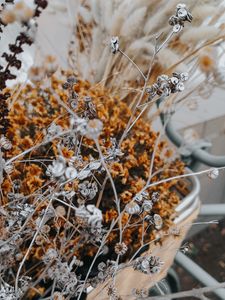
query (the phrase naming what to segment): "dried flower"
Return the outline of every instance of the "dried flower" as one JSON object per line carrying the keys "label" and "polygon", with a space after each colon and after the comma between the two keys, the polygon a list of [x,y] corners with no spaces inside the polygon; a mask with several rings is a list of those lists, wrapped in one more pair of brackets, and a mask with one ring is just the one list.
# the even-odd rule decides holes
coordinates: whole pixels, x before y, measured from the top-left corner
{"label": "dried flower", "polygon": [[71,167],[67,167],[65,170],[65,175],[66,179],[71,180],[76,178],[78,173],[76,169],[74,167],[70,166]]}
{"label": "dried flower", "polygon": [[86,181],[83,182],[78,185],[79,192],[80,192],[83,197],[89,200],[92,200],[96,195],[98,191],[97,183],[95,181],[93,182],[92,183],[86,180]]}
{"label": "dried flower", "polygon": [[0,138],[0,147],[4,149],[5,150],[10,150],[12,148],[12,144],[3,134]]}
{"label": "dried flower", "polygon": [[150,200],[144,200],[142,204],[142,209],[146,212],[150,212],[151,211],[153,206],[153,202]]}
{"label": "dried flower", "polygon": [[112,37],[111,40],[110,44],[112,53],[115,54],[119,49],[119,38],[117,37]]}
{"label": "dried flower", "polygon": [[110,285],[107,290],[107,293],[110,298],[110,299],[114,300],[118,300],[117,294],[117,290],[115,286],[114,285]]}
{"label": "dried flower", "polygon": [[65,159],[61,156],[59,156],[58,159],[53,161],[52,165],[49,165],[47,169],[46,173],[48,176],[52,176],[56,178],[61,177],[64,173],[66,168],[66,164]]}
{"label": "dried flower", "polygon": [[157,214],[154,214],[153,219],[154,224],[156,229],[158,229],[158,230],[162,228],[163,222],[161,216]]}
{"label": "dried flower", "polygon": [[45,75],[45,73],[44,68],[36,66],[34,66],[30,68],[28,74],[29,79],[34,83],[38,83],[42,81],[44,79]]}
{"label": "dried flower", "polygon": [[100,120],[96,119],[93,119],[91,120],[87,123],[86,130],[85,134],[88,138],[96,140],[97,138],[98,140],[99,135],[100,135],[103,128],[103,124]]}
{"label": "dried flower", "polygon": [[159,273],[163,264],[159,257],[153,256],[148,256],[146,257],[140,257],[135,260],[133,266],[135,270],[138,270],[142,272],[142,273],[149,274]]}
{"label": "dried flower", "polygon": [[158,201],[160,196],[159,192],[153,192],[152,196],[151,197],[152,202],[154,203]]}
{"label": "dried flower", "polygon": [[54,261],[58,258],[58,254],[56,250],[53,248],[49,248],[45,254],[43,258],[43,262],[46,264],[49,264],[49,262],[53,262]]}
{"label": "dried flower", "polygon": [[55,73],[58,67],[58,65],[56,59],[56,58],[50,55],[48,55],[45,59],[44,64],[45,70],[48,76],[50,76],[54,73]]}
{"label": "dried flower", "polygon": [[139,214],[141,211],[141,209],[139,205],[137,204],[139,203],[137,203],[133,201],[133,202],[128,203],[125,208],[126,212],[131,215],[135,214]]}
{"label": "dried flower", "polygon": [[184,86],[183,82],[187,80],[188,78],[188,73],[184,72],[186,73],[175,73],[171,74],[174,76],[170,77],[166,75],[161,75],[157,77],[157,81],[150,87],[146,89],[146,91],[149,95],[148,101],[151,101],[155,96],[156,95],[169,97],[168,96],[172,93],[180,92],[184,90]]}
{"label": "dried flower", "polygon": [[210,169],[208,173],[208,177],[211,179],[216,179],[219,175],[219,170],[217,168],[213,168],[211,169]]}
{"label": "dried flower", "polygon": [[176,14],[170,17],[169,22],[169,24],[173,26],[173,30],[175,33],[180,31],[184,26],[184,22],[189,21],[187,22],[191,22],[193,18],[191,14],[187,9],[185,4],[178,4],[176,7]]}
{"label": "dried flower", "polygon": [[91,205],[83,206],[82,206],[76,209],[76,216],[83,219],[87,221],[88,224],[92,227],[101,227],[102,225],[102,221],[103,219],[101,210],[100,210],[93,205],[89,204]]}
{"label": "dried flower", "polygon": [[117,255],[124,255],[127,251],[128,249],[127,245],[123,242],[121,243],[117,243],[115,246],[114,250]]}

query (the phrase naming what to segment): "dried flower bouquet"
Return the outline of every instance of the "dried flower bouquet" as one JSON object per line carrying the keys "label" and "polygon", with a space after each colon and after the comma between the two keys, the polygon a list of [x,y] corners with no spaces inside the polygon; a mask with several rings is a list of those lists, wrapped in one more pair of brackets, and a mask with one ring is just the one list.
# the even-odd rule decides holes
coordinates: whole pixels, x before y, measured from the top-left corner
{"label": "dried flower bouquet", "polygon": [[[174,225],[177,214],[176,209],[180,201],[191,189],[190,184],[181,178],[186,177],[184,164],[166,142],[161,140],[161,134],[154,131],[142,115],[147,107],[156,101],[166,101],[171,95],[182,92],[189,75],[185,72],[174,72],[167,75],[151,76],[153,60],[148,70],[141,69],[126,53],[121,50],[119,37],[115,36],[111,39],[111,60],[115,59],[115,65],[106,72],[107,78],[115,72],[117,56],[123,57],[138,73],[141,79],[131,83],[130,87],[140,87],[140,82],[145,83],[140,94],[132,104],[132,93],[120,94],[118,86],[114,91],[115,81],[111,81],[104,86],[98,83],[98,76],[93,80],[86,80],[79,68],[75,72],[58,70],[53,57],[49,56],[43,66],[33,67],[29,73],[30,82],[20,86],[18,94],[14,96],[14,90],[6,88],[6,80],[16,78],[11,71],[12,66],[20,69],[21,63],[17,56],[22,50],[23,43],[31,44],[34,40],[32,22],[47,5],[47,1],[35,1],[37,8],[33,12],[23,5],[16,8],[25,11],[26,20],[20,20],[27,29],[9,48],[13,54],[4,56],[8,64],[1,74],[1,100],[0,175],[1,189],[0,228],[1,296],[5,299],[85,299],[88,290],[95,288],[89,295],[88,299],[134,299],[140,297],[138,289],[131,290],[130,285],[121,279],[125,273],[130,282],[138,276],[146,288],[162,278],[170,265],[188,227],[196,215],[196,211],[182,223]],[[171,30],[167,36],[156,36],[153,54],[154,59],[174,35],[181,31],[187,22],[192,22],[192,16],[185,4],[178,4],[169,20]],[[15,14],[7,5],[2,9],[1,20],[4,27],[18,19],[19,14]],[[85,50],[84,40],[80,39],[80,50]],[[124,25],[124,32],[130,28]]]}

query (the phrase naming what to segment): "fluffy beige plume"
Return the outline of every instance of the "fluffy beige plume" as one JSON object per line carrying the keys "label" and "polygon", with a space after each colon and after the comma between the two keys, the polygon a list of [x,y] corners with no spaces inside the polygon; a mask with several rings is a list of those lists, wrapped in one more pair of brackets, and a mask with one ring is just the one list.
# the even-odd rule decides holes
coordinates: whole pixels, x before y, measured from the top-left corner
{"label": "fluffy beige plume", "polygon": [[101,19],[101,13],[100,15],[101,10],[100,1],[98,0],[90,0],[90,2],[91,12],[95,21],[95,22],[99,24]]}
{"label": "fluffy beige plume", "polygon": [[[167,69],[176,64],[180,61],[182,57],[173,50],[168,48],[164,48],[158,53],[157,57],[160,64],[163,68]],[[189,68],[183,63],[182,63],[177,66],[176,71],[179,71],[183,72],[187,70]]]}
{"label": "fluffy beige plume", "polygon": [[[216,3],[221,3],[222,0],[209,1],[205,0],[145,0],[85,0],[86,5],[84,9],[80,9],[80,14],[83,16],[84,22],[88,24],[87,28],[88,36],[91,41],[88,46],[81,50],[88,56],[87,61],[89,62],[84,70],[82,62],[78,68],[85,76],[88,80],[98,82],[102,80],[105,82],[106,77],[113,78],[106,81],[106,85],[115,88],[115,80],[119,79],[117,83],[120,87],[128,80],[136,80],[139,76],[138,72],[128,59],[124,58],[120,53],[111,54],[109,44],[112,36],[118,36],[121,50],[127,54],[140,68],[144,73],[152,57],[154,48],[154,38],[155,34],[162,32],[162,42],[170,28],[168,22],[169,18],[175,13],[176,5],[181,2],[186,4],[188,8],[192,12],[194,27],[186,23],[184,29],[173,38],[176,40],[163,48],[157,55],[156,61],[160,68],[155,68],[156,76],[161,69],[168,69],[173,65],[178,64],[177,71],[184,71],[188,69],[188,66],[184,64],[179,64],[180,58],[184,56],[189,44],[195,49],[204,41],[212,39],[219,33],[219,29],[215,27],[207,25],[205,21],[212,17],[216,18]],[[89,16],[87,12],[89,10],[94,22],[89,23]],[[119,75],[115,79],[114,73]],[[85,24],[82,24],[82,28],[85,28]],[[84,61],[83,56],[80,60]]]}
{"label": "fluffy beige plume", "polygon": [[101,22],[100,26],[105,29],[109,32],[111,27],[111,21],[113,13],[113,1],[109,1],[101,0]]}
{"label": "fluffy beige plume", "polygon": [[93,18],[92,15],[88,9],[80,5],[78,9],[78,12],[85,22],[85,23],[89,23],[91,22]]}
{"label": "fluffy beige plume", "polygon": [[147,9],[146,7],[141,7],[133,12],[126,20],[123,25],[121,29],[121,35],[130,39],[136,36],[139,31],[140,33],[141,28],[143,24]]}
{"label": "fluffy beige plume", "polygon": [[215,13],[218,8],[217,7],[210,4],[209,5],[205,4],[207,5],[198,5],[194,7],[192,11],[192,15],[194,16],[193,23],[194,24],[199,24],[207,18],[211,16]]}
{"label": "fluffy beige plume", "polygon": [[198,27],[192,27],[188,29],[185,30],[180,38],[182,42],[186,43],[190,43],[194,44],[200,41],[208,40],[214,38],[219,34],[220,30],[220,29],[214,26],[202,26]]}
{"label": "fluffy beige plume", "polygon": [[162,2],[161,4],[156,11],[153,11],[150,16],[144,27],[144,33],[147,34],[154,32],[159,32],[159,30],[163,28],[168,24],[168,20],[171,15],[173,14],[174,10],[174,9],[179,2],[179,0],[172,0],[168,1],[160,1]]}
{"label": "fluffy beige plume", "polygon": [[154,47],[152,43],[145,37],[143,38],[137,39],[132,42],[128,47],[126,51],[129,56],[134,57],[139,56],[143,54],[153,55],[154,49]]}

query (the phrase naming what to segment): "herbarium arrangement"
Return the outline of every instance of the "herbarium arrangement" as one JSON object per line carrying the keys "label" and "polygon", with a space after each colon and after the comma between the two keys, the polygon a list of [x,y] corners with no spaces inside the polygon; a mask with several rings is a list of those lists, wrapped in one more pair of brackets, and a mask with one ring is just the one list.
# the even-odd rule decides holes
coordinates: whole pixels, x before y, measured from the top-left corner
{"label": "herbarium arrangement", "polygon": [[[6,62],[0,69],[1,110],[0,167],[1,196],[0,223],[1,299],[85,299],[88,291],[102,284],[107,284],[108,299],[125,299],[116,288],[116,276],[122,270],[129,267],[151,278],[152,274],[160,273],[164,263],[162,258],[145,252],[153,244],[160,243],[169,235],[179,235],[172,221],[176,218],[175,209],[183,196],[188,193],[188,185],[180,178],[185,172],[185,166],[166,141],[161,141],[161,134],[153,131],[144,113],[156,101],[166,102],[169,96],[178,94],[183,91],[188,77],[186,70],[176,70],[170,65],[169,72],[161,73],[162,65],[154,61],[169,42],[169,52],[179,44],[181,52],[187,46],[178,41],[183,29],[193,18],[189,8],[184,4],[174,5],[174,13],[167,18],[170,28],[168,35],[164,33],[154,35],[152,47],[148,47],[149,40],[142,39],[141,56],[142,66],[135,62],[134,55],[129,53],[136,41],[130,41],[129,32],[135,29],[124,24],[121,39],[111,34],[111,26],[105,30],[99,25],[97,1],[81,3],[74,37],[79,41],[78,45],[71,42],[68,58],[77,66],[67,71],[59,69],[54,58],[49,55],[42,66],[32,67],[29,71],[29,82],[19,86],[19,91],[7,88],[6,81],[16,78],[14,69],[20,70],[22,63],[18,55],[23,52],[23,45],[35,43],[35,33],[37,29],[37,19],[48,4],[46,0],[35,0],[32,6],[28,6],[24,1],[12,1],[3,2],[1,13],[1,35],[10,23],[21,22],[23,30],[9,47],[9,53],[4,52],[2,56]],[[104,32],[109,41],[101,59],[93,65],[88,59],[94,59],[88,43]],[[140,90],[134,98],[128,88],[120,93],[123,81],[118,82],[113,74],[128,71],[131,66],[132,70],[128,77],[125,85]],[[148,8],[145,0],[139,10],[132,6],[136,18],[144,19]],[[117,14],[127,5],[127,1],[111,1]],[[144,291],[130,291],[134,298],[144,296]],[[88,17],[91,9],[95,12],[93,20]],[[149,33],[150,23],[146,22],[144,30]],[[78,48],[77,55],[73,50],[74,44]],[[107,55],[110,61],[104,66]],[[148,61],[149,69],[143,68]],[[214,77],[217,70],[213,69]]]}

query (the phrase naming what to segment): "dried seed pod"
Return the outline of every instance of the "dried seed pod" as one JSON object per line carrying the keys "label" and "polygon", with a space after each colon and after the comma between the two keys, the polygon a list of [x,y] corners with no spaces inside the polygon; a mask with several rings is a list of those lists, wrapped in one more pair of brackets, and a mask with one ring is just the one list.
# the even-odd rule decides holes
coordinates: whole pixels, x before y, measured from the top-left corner
{"label": "dried seed pod", "polygon": [[133,202],[131,202],[127,204],[126,205],[125,209],[127,213],[131,215],[135,214],[139,214],[141,211],[141,209],[137,202],[131,201]]}
{"label": "dried seed pod", "polygon": [[143,204],[142,205],[142,209],[146,212],[150,212],[152,209],[153,204],[151,200],[144,200]]}
{"label": "dried seed pod", "polygon": [[111,50],[114,55],[119,49],[119,38],[117,37],[112,37],[111,40],[110,44],[111,46]]}
{"label": "dried seed pod", "polygon": [[154,224],[156,229],[158,229],[158,230],[162,228],[163,222],[161,216],[157,214],[154,214],[153,219]]}
{"label": "dried seed pod", "polygon": [[3,134],[0,139],[0,147],[4,149],[5,150],[10,150],[12,147],[12,145],[10,141],[9,141]]}
{"label": "dried seed pod", "polygon": [[159,192],[153,192],[152,196],[151,197],[152,202],[154,203],[158,201],[160,196]]}
{"label": "dried seed pod", "polygon": [[143,273],[148,274],[152,274],[157,273],[160,271],[163,264],[159,257],[153,256],[148,256],[146,257],[140,257],[136,259],[133,266],[135,270],[138,270],[142,272]]}
{"label": "dried seed pod", "polygon": [[96,207],[93,205],[88,205],[85,207],[86,206],[82,206],[76,209],[76,216],[79,218],[83,219],[92,227],[101,227],[103,218],[101,210],[100,210]]}

